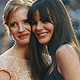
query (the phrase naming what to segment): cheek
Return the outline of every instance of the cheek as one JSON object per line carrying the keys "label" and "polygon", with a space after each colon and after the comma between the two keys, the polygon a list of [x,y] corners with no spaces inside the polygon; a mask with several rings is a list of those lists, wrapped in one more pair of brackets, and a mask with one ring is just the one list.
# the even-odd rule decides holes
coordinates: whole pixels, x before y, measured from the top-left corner
{"label": "cheek", "polygon": [[51,32],[53,35],[54,31],[54,25],[51,29]]}
{"label": "cheek", "polygon": [[16,32],[17,33],[18,30],[16,29],[10,29],[10,32],[13,36]]}
{"label": "cheek", "polygon": [[52,33],[54,33],[54,24],[52,27]]}
{"label": "cheek", "polygon": [[51,24],[49,28],[51,33],[53,34],[54,32],[54,25]]}
{"label": "cheek", "polygon": [[35,35],[36,33],[36,26],[32,26],[32,30]]}
{"label": "cheek", "polygon": [[29,30],[30,31],[31,31],[31,27],[28,23],[26,26],[25,24],[25,28]]}
{"label": "cheek", "polygon": [[27,29],[30,33],[31,31],[31,27],[30,25]]}

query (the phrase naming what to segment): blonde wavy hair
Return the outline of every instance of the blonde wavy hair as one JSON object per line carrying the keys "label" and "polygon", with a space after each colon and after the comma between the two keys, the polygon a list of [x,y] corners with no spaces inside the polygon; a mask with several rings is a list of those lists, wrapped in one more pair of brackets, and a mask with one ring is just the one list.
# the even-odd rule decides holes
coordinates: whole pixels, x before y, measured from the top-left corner
{"label": "blonde wavy hair", "polygon": [[9,21],[10,19],[14,11],[15,11],[19,8],[21,7],[30,8],[32,5],[33,1],[31,0],[9,0],[4,9],[3,18],[3,25],[4,23],[7,27],[9,23]]}

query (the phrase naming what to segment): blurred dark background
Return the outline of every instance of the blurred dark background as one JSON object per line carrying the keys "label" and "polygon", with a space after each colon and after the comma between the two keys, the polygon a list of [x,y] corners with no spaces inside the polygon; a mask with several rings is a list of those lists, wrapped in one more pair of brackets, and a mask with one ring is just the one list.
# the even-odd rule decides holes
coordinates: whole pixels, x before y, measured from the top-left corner
{"label": "blurred dark background", "polygon": [[[68,11],[71,18],[71,20],[73,25],[74,31],[75,29],[75,33],[77,37],[77,38],[79,41],[80,43],[80,0],[62,0],[66,7]],[[15,41],[10,38],[9,37],[7,31],[7,30],[3,24],[2,16],[3,14],[5,4],[6,6],[7,1],[10,1],[8,0],[0,0],[0,54],[1,54],[11,47],[13,46],[14,42]]]}
{"label": "blurred dark background", "polygon": [[12,47],[14,43],[14,39],[13,41],[8,34],[8,32],[5,26],[4,27],[2,16],[3,16],[4,8],[6,4],[9,0],[0,0],[0,54],[1,54],[11,47]]}

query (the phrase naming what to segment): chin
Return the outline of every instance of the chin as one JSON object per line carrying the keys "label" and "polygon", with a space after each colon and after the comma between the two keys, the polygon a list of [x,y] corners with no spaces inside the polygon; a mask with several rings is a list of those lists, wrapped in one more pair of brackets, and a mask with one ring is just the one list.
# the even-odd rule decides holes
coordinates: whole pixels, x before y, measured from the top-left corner
{"label": "chin", "polygon": [[41,41],[38,43],[47,45],[49,43],[47,42]]}
{"label": "chin", "polygon": [[30,41],[22,41],[18,42],[19,44],[24,45],[29,44]]}
{"label": "chin", "polygon": [[29,44],[29,42],[24,42],[21,44],[25,44],[23,45],[28,44]]}

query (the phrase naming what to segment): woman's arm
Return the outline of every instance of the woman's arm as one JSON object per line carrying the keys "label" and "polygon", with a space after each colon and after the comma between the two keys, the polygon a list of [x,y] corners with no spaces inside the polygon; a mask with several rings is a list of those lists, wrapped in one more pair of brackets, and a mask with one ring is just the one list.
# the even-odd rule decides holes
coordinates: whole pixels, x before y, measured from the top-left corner
{"label": "woman's arm", "polygon": [[58,63],[58,67],[65,80],[80,80],[80,65],[79,58],[76,52],[73,48],[73,47],[67,44],[62,46],[56,51],[56,58]]}
{"label": "woman's arm", "polygon": [[10,80],[10,74],[6,71],[2,71],[4,70],[0,71],[0,80]]}

